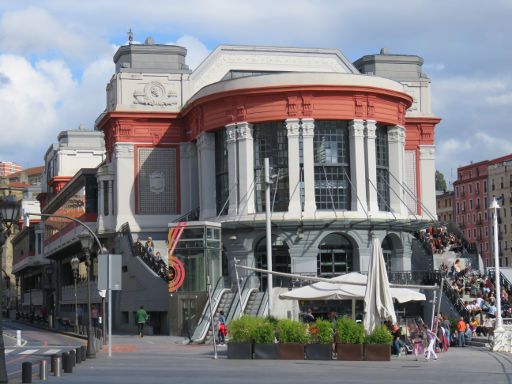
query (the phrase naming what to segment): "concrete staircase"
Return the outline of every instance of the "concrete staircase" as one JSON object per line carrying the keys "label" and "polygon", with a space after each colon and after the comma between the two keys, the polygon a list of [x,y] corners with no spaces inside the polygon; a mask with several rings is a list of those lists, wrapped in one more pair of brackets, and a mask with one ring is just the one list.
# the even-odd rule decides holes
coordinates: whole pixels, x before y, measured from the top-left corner
{"label": "concrete staircase", "polygon": [[466,345],[474,347],[485,348],[489,349],[491,347],[492,341],[492,336],[491,338],[484,336],[476,336],[478,337],[473,337],[471,341],[466,341]]}
{"label": "concrete staircase", "polygon": [[258,311],[261,305],[264,296],[264,292],[255,291],[251,293],[244,311],[244,314],[252,316],[256,316],[258,315]]}

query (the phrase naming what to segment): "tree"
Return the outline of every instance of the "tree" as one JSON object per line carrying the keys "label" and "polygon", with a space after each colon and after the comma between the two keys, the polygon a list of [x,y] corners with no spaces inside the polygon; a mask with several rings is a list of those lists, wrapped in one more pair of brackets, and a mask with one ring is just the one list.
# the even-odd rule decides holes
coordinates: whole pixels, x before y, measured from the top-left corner
{"label": "tree", "polygon": [[435,187],[436,191],[441,191],[446,192],[447,188],[447,185],[444,176],[442,172],[436,170],[435,177]]}

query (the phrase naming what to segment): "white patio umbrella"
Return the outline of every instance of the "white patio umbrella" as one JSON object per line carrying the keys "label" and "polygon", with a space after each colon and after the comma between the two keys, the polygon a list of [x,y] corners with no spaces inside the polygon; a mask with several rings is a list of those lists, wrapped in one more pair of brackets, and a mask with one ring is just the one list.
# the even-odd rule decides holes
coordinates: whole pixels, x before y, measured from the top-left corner
{"label": "white patio umbrella", "polygon": [[[329,279],[333,282],[319,282],[283,293],[278,296],[282,299],[297,300],[363,300],[365,295],[367,280],[367,276],[361,274],[356,272],[346,274]],[[411,301],[425,301],[425,295],[415,290],[406,288],[397,288],[393,287],[391,291],[392,298],[399,303],[403,303]]]}
{"label": "white patio umbrella", "polygon": [[366,290],[364,298],[365,303],[364,330],[369,334],[384,320],[391,320],[394,324],[396,321],[396,315],[394,309],[390,285],[387,274],[386,267],[380,242],[377,237],[373,237],[371,247],[371,255]]}

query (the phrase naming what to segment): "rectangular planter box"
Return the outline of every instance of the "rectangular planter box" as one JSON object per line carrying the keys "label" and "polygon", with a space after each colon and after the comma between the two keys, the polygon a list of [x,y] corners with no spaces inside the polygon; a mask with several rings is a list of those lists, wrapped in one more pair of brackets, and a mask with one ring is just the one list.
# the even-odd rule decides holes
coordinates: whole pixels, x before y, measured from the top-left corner
{"label": "rectangular planter box", "polygon": [[227,351],[227,355],[229,359],[252,359],[253,347],[252,343],[233,343],[231,342],[226,345],[228,346]]}
{"label": "rectangular planter box", "polygon": [[364,358],[364,349],[363,344],[350,344],[336,343],[337,358],[338,360],[353,361],[362,361]]}
{"label": "rectangular planter box", "polygon": [[391,353],[391,348],[389,345],[381,344],[365,344],[364,348],[365,352],[365,360],[370,361],[390,361]]}
{"label": "rectangular planter box", "polygon": [[305,346],[306,358],[308,360],[332,360],[332,344],[315,344],[308,344]]}
{"label": "rectangular planter box", "polygon": [[279,358],[289,360],[304,360],[304,355],[305,345],[296,343],[282,343],[278,344]]}
{"label": "rectangular planter box", "polygon": [[254,346],[254,359],[279,359],[279,355],[278,348],[277,344],[261,344],[255,343]]}

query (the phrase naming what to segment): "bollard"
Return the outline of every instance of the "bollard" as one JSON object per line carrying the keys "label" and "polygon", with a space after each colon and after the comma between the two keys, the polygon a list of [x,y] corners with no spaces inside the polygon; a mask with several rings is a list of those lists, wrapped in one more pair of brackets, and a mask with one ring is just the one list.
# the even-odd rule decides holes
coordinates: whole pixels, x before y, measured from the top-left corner
{"label": "bollard", "polygon": [[82,362],[82,354],[81,349],[82,348],[78,347],[76,349],[75,347],[76,359],[76,363],[79,364]]}
{"label": "bollard", "polygon": [[39,378],[44,381],[48,380],[48,364],[47,360],[42,360],[41,362],[40,360]]}
{"label": "bollard", "polygon": [[32,383],[32,363],[30,362],[23,362],[22,365],[22,383]]}
{"label": "bollard", "polygon": [[80,347],[81,351],[82,361],[86,361],[87,357],[86,355],[87,351],[87,350],[86,346],[83,345]]}
{"label": "bollard", "polygon": [[63,369],[64,373],[72,373],[73,368],[71,363],[70,356],[68,352],[63,352],[62,355],[62,361]]}
{"label": "bollard", "polygon": [[53,370],[54,376],[61,377],[62,373],[62,361],[61,357],[57,355],[53,355],[52,358],[52,363],[53,361],[53,356],[55,356],[55,364],[53,368]]}
{"label": "bollard", "polygon": [[17,347],[21,347],[22,342],[21,335],[21,330],[17,330],[16,335],[17,341],[16,345]]}
{"label": "bollard", "polygon": [[50,359],[51,364],[50,368],[51,372],[55,374],[56,366],[56,359],[60,356],[56,354],[52,354],[54,355],[51,355],[51,361]]}
{"label": "bollard", "polygon": [[73,367],[76,365],[76,354],[75,350],[70,350],[69,353],[69,357],[72,368]]}

